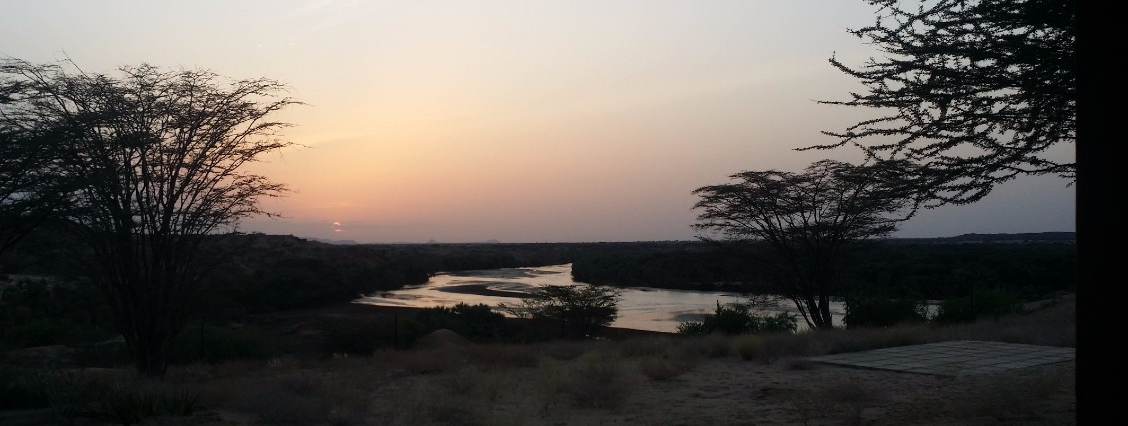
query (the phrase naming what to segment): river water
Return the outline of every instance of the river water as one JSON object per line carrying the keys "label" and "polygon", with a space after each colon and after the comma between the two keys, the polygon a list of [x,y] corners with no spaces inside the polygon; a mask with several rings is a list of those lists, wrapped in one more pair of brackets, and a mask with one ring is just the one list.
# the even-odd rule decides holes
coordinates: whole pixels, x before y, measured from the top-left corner
{"label": "river water", "polygon": [[[473,305],[480,303],[495,307],[500,303],[517,303],[520,296],[539,286],[587,284],[572,281],[570,264],[559,265],[440,273],[433,276],[427,283],[398,290],[379,293],[360,298],[355,302],[375,305],[417,307],[452,306],[461,302]],[[674,332],[679,322],[700,320],[703,314],[712,313],[718,303],[748,302],[748,297],[736,293],[636,288],[623,288],[622,300],[619,305],[619,318],[611,325],[615,327],[666,332]],[[792,302],[783,299],[777,304],[761,305],[756,308],[769,316],[782,311],[798,315]],[[833,322],[840,326],[844,311],[841,303],[831,303]],[[478,290],[487,289],[488,295],[468,293],[471,289]],[[798,321],[800,330],[806,329],[806,323],[799,316]]]}

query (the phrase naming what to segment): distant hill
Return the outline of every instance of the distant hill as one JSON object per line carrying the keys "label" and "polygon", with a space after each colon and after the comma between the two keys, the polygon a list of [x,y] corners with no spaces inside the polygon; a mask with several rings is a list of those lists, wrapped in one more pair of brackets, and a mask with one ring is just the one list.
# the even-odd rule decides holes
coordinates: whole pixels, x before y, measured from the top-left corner
{"label": "distant hill", "polygon": [[1075,241],[1075,232],[1042,232],[1040,233],[1018,233],[1010,234],[1006,233],[988,234],[980,234],[972,233],[953,237],[941,238],[939,240],[951,242],[1011,242],[1034,241],[1060,241],[1064,242]]}
{"label": "distant hill", "polygon": [[305,239],[319,242],[328,244],[341,245],[356,245],[361,243],[354,240],[338,240],[326,239],[311,237],[302,237]]}
{"label": "distant hill", "polygon": [[984,234],[972,233],[949,237],[915,238],[890,238],[885,240],[891,242],[922,243],[994,243],[1052,242],[1072,243],[1076,241],[1075,232],[1041,232],[1039,233],[998,233]]}

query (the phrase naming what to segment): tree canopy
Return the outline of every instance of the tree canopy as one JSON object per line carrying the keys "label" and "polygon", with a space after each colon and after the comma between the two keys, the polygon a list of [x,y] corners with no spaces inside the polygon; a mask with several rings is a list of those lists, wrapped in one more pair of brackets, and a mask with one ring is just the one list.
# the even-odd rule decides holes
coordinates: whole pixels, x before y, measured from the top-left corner
{"label": "tree canopy", "polygon": [[537,288],[522,298],[519,304],[499,304],[499,308],[518,318],[556,321],[561,324],[562,335],[583,338],[591,335],[601,327],[609,326],[618,316],[618,305],[622,297],[622,290],[613,288],[587,285],[552,285]]}
{"label": "tree canopy", "polygon": [[877,48],[882,56],[853,67],[832,56],[831,65],[858,80],[866,87],[863,93],[852,93],[849,100],[821,103],[875,109],[877,115],[840,131],[823,132],[839,139],[835,143],[804,148],[819,150],[855,144],[872,159],[908,160],[920,165],[919,198],[928,206],[971,203],[987,195],[995,185],[1022,175],[1056,175],[1074,180],[1076,167],[1073,157],[1050,149],[1061,144],[1072,144],[1076,138],[1076,100],[1074,2],[1070,0],[940,0],[915,3],[915,7],[898,0],[866,0],[878,9],[876,23],[849,32]]}
{"label": "tree canopy", "polygon": [[830,298],[837,289],[843,250],[848,244],[863,239],[888,235],[896,229],[898,223],[911,215],[912,197],[911,184],[900,179],[901,174],[912,167],[887,162],[858,166],[832,160],[822,160],[811,165],[802,173],[775,171],[745,171],[730,176],[734,182],[697,188],[693,193],[701,198],[693,207],[701,211],[694,227],[704,234],[702,238],[742,249],[793,302],[812,328],[833,328],[829,307]]}
{"label": "tree canopy", "polygon": [[269,119],[274,113],[297,102],[283,95],[287,86],[269,79],[229,80],[205,70],[163,70],[147,64],[120,67],[118,75],[87,73],[67,62],[60,64],[34,64],[8,57],[0,62],[0,91],[6,98],[0,106],[0,127],[5,133],[5,145],[14,140],[34,154],[36,146],[50,146],[46,156],[33,156],[15,168],[16,172],[49,178],[67,191],[58,215],[73,225],[87,248],[82,264],[87,277],[107,296],[118,327],[123,334],[141,373],[163,375],[173,340],[208,281],[220,235],[235,232],[241,218],[267,213],[258,206],[259,198],[282,195],[286,187],[245,170],[245,166],[267,153],[293,145],[280,138],[279,131],[289,125]]}

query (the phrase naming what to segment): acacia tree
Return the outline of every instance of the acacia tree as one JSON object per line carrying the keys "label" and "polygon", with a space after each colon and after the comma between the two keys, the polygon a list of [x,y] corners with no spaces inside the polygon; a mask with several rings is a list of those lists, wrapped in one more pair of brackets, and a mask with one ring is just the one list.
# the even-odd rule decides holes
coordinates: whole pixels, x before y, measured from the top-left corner
{"label": "acacia tree", "polygon": [[[56,210],[62,206],[67,190],[51,166],[53,156],[59,152],[56,140],[32,134],[4,120],[0,120],[0,255],[17,243],[37,226],[55,215]],[[4,113],[3,105],[15,101],[6,93],[0,93],[0,114]],[[5,272],[6,265],[0,264],[0,273]],[[0,84],[0,90],[7,89],[8,85]]]}
{"label": "acacia tree", "polygon": [[844,252],[850,244],[867,238],[885,236],[894,231],[898,223],[910,217],[913,205],[911,188],[913,182],[901,179],[913,167],[907,164],[890,162],[858,166],[832,160],[823,160],[811,164],[801,173],[777,171],[745,171],[730,176],[734,182],[698,188],[692,193],[701,197],[693,208],[701,210],[694,228],[704,233],[700,238],[737,249],[756,263],[775,287],[791,300],[812,329],[833,329],[830,307],[831,297],[841,290],[840,273]]}
{"label": "acacia tree", "polygon": [[520,303],[513,305],[499,304],[499,308],[518,318],[535,319],[556,321],[560,323],[563,334],[575,337],[587,337],[602,327],[610,325],[618,316],[618,305],[622,297],[622,290],[612,288],[587,285],[551,285],[537,288],[521,299]]}
{"label": "acacia tree", "polygon": [[48,170],[67,185],[66,205],[60,214],[74,226],[90,257],[83,259],[84,272],[108,300],[117,328],[122,332],[139,372],[148,375],[164,375],[173,342],[207,285],[223,235],[235,234],[239,219],[264,213],[256,202],[262,197],[281,195],[285,187],[244,170],[244,166],[267,153],[291,146],[277,133],[288,124],[268,120],[274,113],[297,102],[280,95],[287,87],[270,79],[231,81],[204,70],[164,71],[146,64],[119,68],[120,75],[90,74],[57,64],[35,64],[9,58],[2,60],[0,86],[8,98],[0,107],[0,128],[44,140],[59,141],[58,150],[42,164],[28,164],[27,173]]}
{"label": "acacia tree", "polygon": [[852,94],[847,101],[824,101],[820,103],[875,109],[876,118],[864,120],[840,132],[823,132],[839,139],[836,143],[803,149],[826,149],[849,145],[858,146],[873,160],[900,159],[919,164],[918,195],[926,206],[973,203],[988,194],[995,185],[1022,175],[1055,174],[1072,180],[1077,168],[1073,160],[1056,158],[1050,148],[1060,144],[1072,144],[1076,138],[1076,100],[1074,2],[1070,0],[942,0],[914,2],[916,8],[897,0],[866,0],[878,9],[875,24],[848,32],[876,47],[882,55],[854,68],[832,57],[830,64],[864,84],[865,92]]}

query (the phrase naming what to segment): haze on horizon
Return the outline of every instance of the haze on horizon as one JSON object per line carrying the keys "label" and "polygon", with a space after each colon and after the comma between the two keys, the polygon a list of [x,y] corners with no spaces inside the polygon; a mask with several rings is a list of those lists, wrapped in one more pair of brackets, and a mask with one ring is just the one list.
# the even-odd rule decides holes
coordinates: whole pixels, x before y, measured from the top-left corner
{"label": "haze on horizon", "polygon": [[[799,153],[793,149],[829,141],[821,130],[840,130],[871,112],[817,104],[815,100],[844,99],[860,85],[828,64],[831,54],[856,65],[875,53],[845,30],[873,22],[873,9],[861,0],[538,2],[502,1],[216,1],[151,3],[136,0],[0,2],[0,54],[37,63],[70,58],[86,72],[112,73],[118,66],[145,63],[167,68],[205,68],[231,78],[269,77],[291,85],[293,98],[306,102],[275,117],[295,125],[284,136],[304,146],[266,159],[253,168],[294,190],[288,197],[262,201],[283,218],[246,220],[241,230],[360,242],[558,242],[694,240],[693,188],[722,182],[739,170],[799,170],[819,158],[857,161],[861,155],[850,148]],[[1059,177],[1038,177],[1007,182],[980,203],[924,211],[903,226],[895,237],[943,237],[963,234],[1074,231],[1075,190]],[[1055,155],[1072,159],[1073,146],[1064,146]]]}

